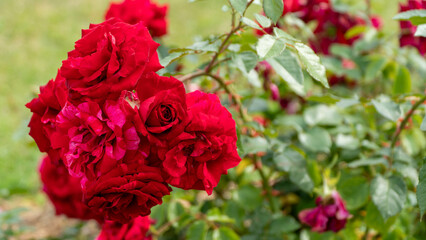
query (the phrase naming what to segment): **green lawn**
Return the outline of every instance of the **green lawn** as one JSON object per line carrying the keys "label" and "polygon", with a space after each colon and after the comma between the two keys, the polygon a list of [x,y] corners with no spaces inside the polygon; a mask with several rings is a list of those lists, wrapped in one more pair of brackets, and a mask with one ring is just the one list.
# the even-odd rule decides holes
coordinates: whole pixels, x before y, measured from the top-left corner
{"label": "green lawn", "polygon": [[[38,86],[45,84],[48,80],[54,77],[68,51],[72,50],[73,44],[80,36],[80,29],[88,27],[89,23],[98,23],[102,21],[104,13],[110,0],[0,0],[0,116],[0,196],[9,192],[17,192],[36,191],[38,184],[36,170],[38,159],[41,155],[32,140],[28,135],[27,123],[30,117],[30,113],[24,106],[38,91]],[[169,16],[170,21],[169,34],[164,40],[167,45],[174,46],[185,46],[191,44],[195,37],[224,32],[228,26],[229,14],[220,10],[227,0],[203,0],[190,3],[186,0],[157,0],[162,3],[169,2],[170,8]],[[395,21],[389,21],[396,10],[396,0],[392,0],[394,7],[385,7],[390,1],[376,0],[373,7],[388,16],[388,20],[384,21],[390,31],[398,25]]]}

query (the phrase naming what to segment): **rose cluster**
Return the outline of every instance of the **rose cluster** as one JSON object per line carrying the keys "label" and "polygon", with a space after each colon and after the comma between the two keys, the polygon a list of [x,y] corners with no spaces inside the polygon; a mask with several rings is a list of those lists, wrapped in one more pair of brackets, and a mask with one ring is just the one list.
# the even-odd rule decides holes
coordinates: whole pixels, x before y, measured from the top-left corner
{"label": "rose cluster", "polygon": [[[401,21],[400,24],[401,32],[400,41],[400,45],[401,47],[408,46],[413,46],[417,48],[419,50],[420,54],[425,55],[426,51],[426,38],[424,37],[415,37],[414,35],[415,31],[416,33],[417,27],[411,24],[411,22],[407,21]],[[426,0],[407,0],[409,1],[405,4],[400,4],[400,8],[401,12],[418,9],[426,9]]]}
{"label": "rose cluster", "polygon": [[[94,218],[107,225],[119,224],[121,229],[130,229],[145,223],[142,217],[150,214],[152,207],[162,203],[163,196],[170,194],[172,186],[187,190],[191,189],[204,190],[210,195],[222,176],[240,162],[236,145],[237,138],[235,122],[226,108],[222,106],[218,96],[197,91],[186,94],[184,85],[178,79],[156,75],[161,68],[156,51],[159,44],[153,41],[144,22],[129,24],[117,18],[109,18],[104,23],[90,25],[89,29],[82,30],[82,38],[75,43],[75,49],[69,52],[55,78],[40,88],[40,94],[26,105],[33,114],[29,124],[30,132],[41,152],[46,152],[48,156],[43,161],[40,171],[45,190],[60,213],[83,219]],[[58,208],[63,202],[69,206]],[[107,239],[101,234],[100,239]],[[73,207],[79,211],[72,212]]]}

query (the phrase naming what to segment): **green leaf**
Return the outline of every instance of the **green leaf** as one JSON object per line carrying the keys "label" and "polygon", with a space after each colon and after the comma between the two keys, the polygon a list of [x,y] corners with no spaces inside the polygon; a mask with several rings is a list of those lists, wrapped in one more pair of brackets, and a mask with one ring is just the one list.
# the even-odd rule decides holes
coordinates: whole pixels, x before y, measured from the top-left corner
{"label": "green leaf", "polygon": [[404,181],[400,177],[394,176],[387,178],[381,176],[377,176],[371,183],[371,189],[372,199],[378,210],[385,221],[389,218],[399,213],[403,208],[405,203],[407,190]]}
{"label": "green leaf", "polygon": [[264,16],[259,14],[255,14],[255,17],[258,23],[264,28],[269,28],[272,24],[271,20],[268,18]]}
{"label": "green leaf", "polygon": [[207,213],[207,220],[220,223],[234,223],[235,221],[235,220],[231,218],[224,214],[222,214],[218,208],[212,208],[214,209],[210,209]]}
{"label": "green leaf", "polygon": [[368,65],[366,69],[365,76],[365,80],[367,81],[371,81],[375,79],[379,74],[383,70],[387,63],[387,60],[384,58],[379,58],[372,60]]}
{"label": "green leaf", "polygon": [[421,215],[422,217],[426,210],[426,165],[423,165],[420,170],[419,177],[419,183],[417,187],[417,193],[416,191],[417,200],[420,210]]}
{"label": "green leaf", "polygon": [[286,46],[286,42],[282,39],[278,39],[273,36],[269,35],[264,35],[259,39],[256,47],[257,53],[258,54],[260,58],[267,58],[274,57],[279,55],[285,50]]}
{"label": "green leaf", "polygon": [[243,23],[255,29],[262,30],[262,29],[257,23],[250,19],[245,17],[242,17],[241,20]]}
{"label": "green leaf", "polygon": [[289,216],[282,216],[278,218],[273,220],[272,221],[269,228],[270,233],[277,234],[283,234],[292,232],[300,228],[300,225],[293,217]]}
{"label": "green leaf", "polygon": [[338,125],[343,122],[343,118],[341,115],[337,110],[337,108],[333,106],[321,105],[316,105],[318,106],[311,107],[305,110],[303,114],[304,119],[307,124],[311,126],[319,125],[326,126],[334,126]]}
{"label": "green leaf", "polygon": [[292,42],[290,43],[300,42],[301,42],[301,41],[295,38],[289,34],[285,32],[281,29],[276,27],[274,27],[274,33],[277,38],[283,38],[287,41]]}
{"label": "green leaf", "polygon": [[315,152],[322,152],[329,153],[331,145],[332,145],[331,138],[329,134],[325,129],[317,127],[315,127],[310,129],[305,133],[300,133],[298,136],[300,142],[308,149]]}
{"label": "green leaf", "polygon": [[245,154],[252,154],[260,152],[266,152],[269,146],[268,141],[264,138],[259,136],[253,138],[245,136],[244,137],[243,135],[241,140],[243,147],[244,145]]}
{"label": "green leaf", "polygon": [[187,232],[187,238],[185,239],[192,240],[202,240],[206,239],[206,235],[207,227],[206,222],[201,220],[197,220],[195,223],[190,226]]}
{"label": "green leaf", "polygon": [[167,211],[168,219],[169,221],[174,222],[173,226],[177,226],[178,224],[178,222],[176,222],[176,219],[181,216],[185,212],[184,208],[181,203],[173,201],[169,203]]}
{"label": "green leaf", "polygon": [[239,53],[234,56],[234,60],[238,68],[239,69],[244,73],[248,74],[257,64],[258,62],[258,58],[256,54],[254,52],[250,51],[246,51]]}
{"label": "green leaf", "polygon": [[329,88],[328,79],[327,81],[326,75],[326,71],[325,67],[321,64],[320,59],[310,47],[302,43],[297,43],[296,42],[295,47],[297,50],[301,60],[304,64],[306,67],[308,72],[313,78],[321,83],[324,87]]}
{"label": "green leaf", "polygon": [[246,8],[247,4],[247,0],[230,0],[231,5],[233,9],[240,13],[242,15],[244,12]]}
{"label": "green leaf", "polygon": [[174,52],[169,55],[165,57],[160,60],[160,64],[164,67],[168,66],[170,64],[174,61],[184,56],[185,55],[187,54],[183,52]]}
{"label": "green leaf", "polygon": [[422,123],[420,127],[420,128],[422,131],[426,131],[426,115],[423,119]]}
{"label": "green leaf", "polygon": [[267,59],[267,61],[276,72],[288,85],[291,89],[299,95],[304,95],[304,85],[303,87],[304,79],[303,74],[299,64],[298,63],[296,57],[289,51],[283,51],[282,55],[272,58]]}
{"label": "green leaf", "polygon": [[263,3],[263,9],[267,17],[268,16],[275,24],[279,19],[282,16],[284,8],[284,4],[282,0],[264,0]]}
{"label": "green leaf", "polygon": [[275,164],[276,164],[278,169],[283,171],[288,172],[292,169],[295,169],[300,168],[305,166],[305,161],[302,155],[298,152],[290,148],[286,148],[283,153],[278,153],[274,154],[273,160]]}
{"label": "green leaf", "polygon": [[289,174],[290,176],[290,180],[299,187],[300,187],[300,189],[308,193],[311,193],[313,189],[314,185],[312,179],[311,179],[307,170],[305,166],[304,168],[300,168],[292,169],[291,170]]}
{"label": "green leaf", "polygon": [[244,186],[243,186],[234,193],[234,197],[236,201],[240,204],[240,206],[246,210],[254,210],[258,208],[262,203],[263,199],[261,192],[261,190],[251,185],[246,185]]}
{"label": "green leaf", "polygon": [[373,202],[370,201],[366,209],[367,215],[366,213],[365,221],[368,227],[372,228],[377,230],[383,234],[387,232],[387,231],[394,223],[397,217],[395,216],[390,218],[386,221],[384,220],[376,206],[375,206]]}
{"label": "green leaf", "polygon": [[334,104],[340,101],[341,101],[341,99],[335,96],[331,95],[312,95],[314,96],[310,96],[306,99],[309,101],[323,103],[330,104]]}
{"label": "green leaf", "polygon": [[360,176],[351,176],[347,177],[342,177],[339,181],[337,185],[337,189],[340,194],[345,201],[348,209],[351,210],[357,209],[363,206],[367,202],[369,194],[369,185],[364,177]]}
{"label": "green leaf", "polygon": [[426,23],[426,10],[410,10],[408,11],[402,12],[396,15],[393,19],[400,20],[407,20],[411,21],[414,25],[418,25]]}
{"label": "green leaf", "polygon": [[352,150],[356,150],[359,146],[360,144],[359,139],[356,138],[351,135],[347,135],[339,133],[337,136],[335,141],[337,146],[341,148]]}
{"label": "green leaf", "polygon": [[411,91],[411,78],[409,70],[405,67],[404,66],[400,66],[398,70],[398,72],[395,81],[393,85],[393,93],[395,94],[399,94],[410,93]]}
{"label": "green leaf", "polygon": [[388,161],[384,158],[369,158],[365,159],[362,159],[351,162],[348,165],[348,167],[352,168],[356,168],[366,166],[372,166],[381,164],[387,167],[388,165]]}
{"label": "green leaf", "polygon": [[418,26],[416,31],[414,35],[414,36],[419,37],[426,37],[426,24],[422,24]]}
{"label": "green leaf", "polygon": [[378,113],[392,121],[397,121],[401,115],[400,109],[398,105],[395,103],[391,101],[385,102],[380,102],[376,100],[373,100],[372,102]]}
{"label": "green leaf", "polygon": [[220,240],[239,240],[240,238],[231,228],[223,226],[222,225],[219,229],[219,238],[216,239]]}

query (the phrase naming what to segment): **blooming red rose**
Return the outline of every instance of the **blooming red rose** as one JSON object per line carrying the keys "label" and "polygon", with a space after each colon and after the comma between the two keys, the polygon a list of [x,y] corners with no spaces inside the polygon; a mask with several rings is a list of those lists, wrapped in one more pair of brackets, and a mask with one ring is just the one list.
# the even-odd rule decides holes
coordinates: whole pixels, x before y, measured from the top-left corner
{"label": "blooming red rose", "polygon": [[[426,38],[424,37],[414,37],[414,33],[415,33],[417,29],[418,28],[410,23],[412,22],[406,21],[401,21],[400,24],[402,35],[401,33],[400,42],[400,46],[402,47],[407,46],[411,46],[415,47],[419,50],[420,54],[424,55],[426,52]],[[426,0],[408,0],[407,4],[401,4],[400,6],[401,12],[417,9],[426,9]]]}
{"label": "blooming red rose", "polygon": [[150,167],[143,164],[120,164],[109,172],[101,176],[94,181],[87,181],[85,184],[85,202],[90,208],[102,213],[106,220],[116,221],[122,223],[127,223],[132,219],[139,216],[146,216],[150,214],[152,207],[162,203],[162,197],[170,194],[171,189],[164,181],[161,175],[161,170],[158,168]]}
{"label": "blooming red rose", "polygon": [[349,212],[346,209],[345,204],[338,193],[339,192],[334,191],[328,198],[317,197],[316,202],[317,207],[312,209],[308,209],[304,210],[299,213],[299,218],[301,222],[306,224],[312,227],[312,231],[320,232],[331,231],[337,232],[344,228],[346,224],[347,220],[350,216]]}
{"label": "blooming red rose", "polygon": [[182,82],[172,77],[163,77],[153,73],[147,75],[141,79],[137,87],[136,91],[140,101],[139,111],[142,124],[137,130],[147,137],[151,142],[158,145],[164,145],[165,140],[169,141],[181,133],[188,122],[185,89]]}
{"label": "blooming red rose", "polygon": [[167,21],[166,17],[168,8],[167,5],[159,6],[149,0],[125,0],[120,3],[112,3],[109,9],[106,14],[106,19],[113,17],[119,18],[125,22],[131,24],[136,24],[142,22],[148,29],[153,37],[161,37],[167,33]]}
{"label": "blooming red rose", "polygon": [[159,45],[153,41],[147,29],[141,24],[132,25],[122,22],[117,19],[110,19],[100,24],[90,25],[90,29],[82,31],[82,38],[75,43],[75,49],[68,53],[68,59],[63,62],[61,69],[62,76],[66,79],[66,83],[69,89],[70,97],[74,102],[79,102],[91,100],[101,102],[108,97],[115,98],[124,90],[133,90],[142,74],[149,72],[155,72],[161,68],[156,50]]}
{"label": "blooming red rose", "polygon": [[54,142],[54,147],[62,150],[63,159],[71,174],[75,176],[83,176],[89,180],[94,179],[100,175],[107,172],[117,164],[119,160],[123,159],[125,155],[128,151],[134,151],[138,150],[140,139],[133,124],[132,119],[133,115],[129,114],[131,108],[123,96],[117,101],[107,100],[102,107],[97,103],[90,101],[82,103],[77,106],[68,103],[63,109],[57,117],[57,126],[59,131],[52,135],[52,142]]}
{"label": "blooming red rose", "polygon": [[149,235],[148,237],[147,235],[151,222],[149,215],[144,217],[140,216],[133,219],[127,224],[123,224],[116,222],[111,221],[107,221],[103,224],[102,229],[100,234],[97,238],[97,240],[150,240],[153,238]]}
{"label": "blooming red rose", "polygon": [[227,109],[221,105],[220,101],[216,95],[203,93],[198,91],[187,94],[188,113],[192,116],[192,120],[186,128],[184,132],[170,142],[168,150],[159,155],[163,160],[163,166],[165,171],[168,175],[167,182],[173,186],[185,189],[193,189],[206,190],[208,194],[211,194],[213,189],[218,183],[222,174],[227,174],[227,170],[236,166],[241,160],[237,152],[236,142],[237,140],[235,123]]}
{"label": "blooming red rose", "polygon": [[51,146],[50,137],[55,130],[56,126],[56,117],[61,110],[67,100],[67,90],[65,85],[65,81],[58,72],[55,80],[51,80],[44,86],[40,87],[40,94],[30,102],[26,104],[26,107],[30,109],[33,114],[29,124],[30,130],[29,134],[32,136],[41,152],[47,152],[51,157],[54,162],[58,161],[59,155]]}
{"label": "blooming red rose", "polygon": [[63,164],[61,160],[53,164],[48,155],[42,159],[40,167],[40,176],[42,183],[43,190],[48,196],[55,208],[57,215],[63,214],[68,217],[86,220],[89,219],[94,219],[101,221],[101,217],[93,212],[82,202],[83,198],[82,190],[79,178],[76,178],[69,175],[67,169]]}

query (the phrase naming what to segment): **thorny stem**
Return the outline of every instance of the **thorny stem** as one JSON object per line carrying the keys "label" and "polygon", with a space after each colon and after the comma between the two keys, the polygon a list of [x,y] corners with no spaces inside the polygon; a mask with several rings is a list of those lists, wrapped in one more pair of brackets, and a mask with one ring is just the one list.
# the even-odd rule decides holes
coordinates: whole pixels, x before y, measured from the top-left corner
{"label": "thorny stem", "polygon": [[394,149],[401,133],[404,129],[409,120],[414,113],[414,112],[422,103],[426,101],[426,96],[424,96],[424,97],[418,100],[411,108],[407,113],[406,115],[399,126],[397,128],[394,134],[391,144],[390,148],[391,150],[391,154],[389,162],[389,168],[391,168],[394,155]]}
{"label": "thorny stem", "polygon": [[256,156],[253,159],[253,163],[262,179],[262,184],[264,189],[265,189],[269,203],[271,207],[272,212],[277,212],[277,209],[274,201],[273,198],[271,186],[269,184],[269,180],[267,176],[265,174],[261,165],[261,161],[258,161]]}
{"label": "thorny stem", "polygon": [[[233,16],[232,20],[231,29],[229,33],[228,33],[210,62],[204,70],[200,70],[190,74],[184,76],[179,80],[183,81],[187,81],[200,76],[208,76],[215,80],[231,97],[233,101],[237,107],[240,115],[244,123],[249,122],[249,117],[243,108],[240,98],[230,86],[226,83],[224,79],[217,75],[211,73],[212,69],[223,61],[227,61],[229,59],[218,61],[217,60],[222,53],[229,47],[229,43],[228,43],[232,36],[242,28],[243,28],[243,24],[241,20],[236,27],[234,20],[235,15],[235,11],[233,9]],[[262,179],[262,183],[263,187],[266,192],[269,203],[273,212],[277,211],[272,195],[272,190],[268,178],[265,174],[257,159],[254,156],[253,163],[260,175]],[[242,15],[243,17],[247,10],[254,0],[252,0],[247,3],[247,5]]]}

